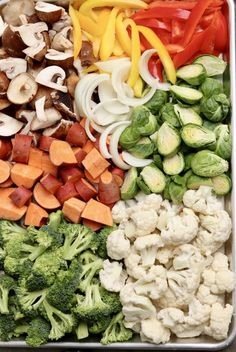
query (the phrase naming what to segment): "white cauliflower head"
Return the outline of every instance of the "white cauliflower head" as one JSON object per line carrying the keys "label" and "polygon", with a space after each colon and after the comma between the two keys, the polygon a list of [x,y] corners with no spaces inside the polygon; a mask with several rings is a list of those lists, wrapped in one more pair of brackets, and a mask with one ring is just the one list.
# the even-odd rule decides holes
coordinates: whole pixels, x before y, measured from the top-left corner
{"label": "white cauliflower head", "polygon": [[207,335],[212,337],[217,340],[223,340],[227,338],[230,323],[232,318],[233,312],[233,306],[227,303],[225,307],[218,303],[214,303],[211,308],[210,321],[209,325],[205,326],[204,333]]}
{"label": "white cauliflower head", "polygon": [[198,289],[196,296],[199,301],[203,304],[212,305],[217,302],[223,305],[224,303],[224,295],[218,295],[212,294],[209,287],[203,284],[201,284]]}
{"label": "white cauliflower head", "polygon": [[132,246],[129,255],[124,259],[126,270],[127,272],[130,277],[137,279],[144,277],[146,274],[146,268],[142,266],[142,260],[141,255],[138,254],[135,250],[134,246]]}
{"label": "white cauliflower head", "polygon": [[201,254],[200,250],[196,247],[190,244],[183,244],[175,249],[173,253],[174,258],[173,261],[173,267],[175,270],[179,270],[188,269],[193,267],[201,269],[204,265],[205,259],[204,261],[204,257]]}
{"label": "white cauliflower head", "polygon": [[157,316],[164,326],[172,330],[178,324],[182,324],[184,321],[185,317],[183,311],[180,309],[172,307],[168,308],[166,308],[159,311]]}
{"label": "white cauliflower head", "polygon": [[180,206],[175,205],[171,203],[167,200],[164,200],[161,204],[160,211],[159,209],[158,215],[158,219],[156,227],[161,231],[162,229],[166,229],[167,224],[168,220],[178,214],[180,210]]}
{"label": "white cauliflower head", "polygon": [[157,252],[156,258],[160,264],[167,265],[168,265],[173,257],[173,248],[175,247],[168,246],[164,246],[166,247],[159,248]]}
{"label": "white cauliflower head", "polygon": [[124,201],[120,200],[113,206],[112,210],[112,214],[113,220],[114,222],[119,224],[120,223],[127,220],[128,218],[127,209],[126,205]]}
{"label": "white cauliflower head", "polygon": [[103,263],[103,269],[99,271],[99,276],[101,284],[106,290],[113,292],[119,292],[125,284],[127,277],[128,276],[126,271],[122,269],[124,268],[123,267],[122,263],[116,262],[110,262],[109,260],[105,260]]}
{"label": "white cauliflower head", "polygon": [[109,257],[116,260],[120,260],[127,257],[129,255],[130,251],[130,242],[125,236],[123,231],[118,229],[119,230],[112,231],[107,240],[107,252]]}
{"label": "white cauliflower head", "polygon": [[141,321],[141,328],[140,335],[141,339],[144,343],[146,341],[148,342],[157,344],[164,343],[168,342],[170,339],[170,330],[164,327],[162,323],[155,317],[151,317],[151,318]]}
{"label": "white cauliflower head", "polygon": [[216,197],[216,196],[212,194],[212,188],[207,186],[200,186],[198,190],[190,190],[186,191],[183,197],[183,202],[186,207],[193,209],[194,212],[209,215],[207,214],[212,215],[219,210],[223,210],[224,206],[222,201],[223,200]]}
{"label": "white cauliflower head", "polygon": [[128,302],[127,303],[127,299],[123,300],[124,294],[123,296],[123,292],[120,296],[120,299],[123,307],[122,310],[123,313],[127,322],[134,321],[141,321],[155,315],[156,311],[156,309],[149,298],[135,294],[131,295]]}
{"label": "white cauliflower head", "polygon": [[161,230],[161,236],[163,241],[166,245],[170,245],[177,246],[192,241],[196,237],[198,230],[198,218],[191,209],[184,208],[180,214],[170,218],[167,221],[166,228]]}
{"label": "white cauliflower head", "polygon": [[139,237],[135,240],[134,244],[133,244],[136,251],[141,255],[142,261],[142,265],[146,267],[147,266],[152,266],[155,262],[158,248],[163,247],[163,242],[160,236],[160,235],[155,234],[151,234],[145,236]]}
{"label": "white cauliflower head", "polygon": [[130,218],[133,223],[134,223],[135,227],[135,237],[143,236],[148,235],[155,231],[156,226],[158,217],[157,218],[157,214],[155,210],[151,208],[147,209],[145,209],[138,207],[133,207],[131,212],[130,213]]}

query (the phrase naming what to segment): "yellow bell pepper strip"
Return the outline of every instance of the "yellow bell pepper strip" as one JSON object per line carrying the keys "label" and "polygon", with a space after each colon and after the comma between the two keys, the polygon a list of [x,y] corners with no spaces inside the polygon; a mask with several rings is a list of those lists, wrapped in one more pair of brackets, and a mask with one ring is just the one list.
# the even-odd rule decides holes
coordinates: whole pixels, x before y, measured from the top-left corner
{"label": "yellow bell pepper strip", "polygon": [[142,81],[141,77],[139,77],[134,86],[133,89],[135,97],[140,98],[142,97],[144,85],[143,80]]}
{"label": "yellow bell pepper strip", "polygon": [[119,11],[119,8],[113,8],[110,14],[109,18],[105,32],[102,37],[101,41],[100,50],[99,54],[102,61],[106,61],[112,55],[114,47],[115,41],[115,28],[116,18]]}
{"label": "yellow bell pepper strip", "polygon": [[69,15],[70,15],[73,27],[73,35],[74,53],[74,58],[75,60],[78,56],[80,52],[82,45],[82,34],[79,20],[77,15],[78,13],[77,9],[76,11],[70,4],[69,9]]}
{"label": "yellow bell pepper strip", "polygon": [[88,73],[97,72],[98,70],[98,68],[94,65],[90,65],[90,66],[86,68],[81,72],[88,74]]}
{"label": "yellow bell pepper strip", "polygon": [[71,0],[70,3],[75,9],[79,10],[80,6],[87,0]]}
{"label": "yellow bell pepper strip", "polygon": [[138,28],[137,27],[135,23],[132,19],[126,19],[124,22],[125,25],[131,27],[131,68],[128,80],[128,83],[130,87],[134,87],[139,77],[139,62],[141,55],[140,41]]}
{"label": "yellow bell pepper strip", "polygon": [[89,33],[94,36],[101,36],[103,33],[102,29],[99,25],[99,23],[95,23],[92,19],[87,16],[86,16],[80,12],[78,12],[78,16],[81,27],[81,29]]}
{"label": "yellow bell pepper strip", "polygon": [[100,27],[101,32],[102,34],[100,35],[103,35],[106,29],[109,18],[110,17],[111,9],[105,8],[104,9],[96,11],[97,17],[97,21]]}
{"label": "yellow bell pepper strip", "polygon": [[96,18],[95,14],[93,11],[94,8],[100,7],[104,7],[108,6],[112,7],[129,8],[140,9],[144,9],[148,8],[148,4],[140,0],[87,0],[81,5],[80,10],[82,13],[90,17]]}
{"label": "yellow bell pepper strip", "polygon": [[116,38],[113,50],[113,54],[114,56],[118,56],[118,57],[123,55],[124,53],[124,52],[118,40]]}
{"label": "yellow bell pepper strip", "polygon": [[131,40],[129,36],[123,21],[124,17],[124,13],[120,13],[117,17],[116,22],[116,35],[119,42],[122,48],[126,53],[130,58],[131,56]]}
{"label": "yellow bell pepper strip", "polygon": [[93,43],[92,42],[93,49],[93,53],[94,57],[98,58],[99,56],[100,47],[101,43],[101,38],[99,37],[95,37]]}
{"label": "yellow bell pepper strip", "polygon": [[157,52],[158,55],[164,67],[168,80],[173,84],[175,84],[176,80],[176,72],[174,64],[167,50],[161,41],[155,33],[149,28],[142,26],[137,26],[137,27],[139,31],[146,39]]}

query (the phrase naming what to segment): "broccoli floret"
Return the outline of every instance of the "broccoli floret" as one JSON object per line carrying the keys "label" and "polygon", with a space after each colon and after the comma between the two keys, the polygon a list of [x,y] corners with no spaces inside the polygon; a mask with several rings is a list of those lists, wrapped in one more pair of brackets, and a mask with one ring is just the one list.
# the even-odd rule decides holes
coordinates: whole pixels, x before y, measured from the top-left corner
{"label": "broccoli floret", "polygon": [[20,276],[25,277],[27,277],[30,273],[32,269],[33,263],[27,258],[17,259],[19,258],[13,258],[7,255],[4,261],[4,270],[6,274],[16,277]]}
{"label": "broccoli floret", "polygon": [[62,223],[59,227],[58,231],[65,235],[65,241],[63,247],[64,253],[63,257],[67,260],[71,260],[80,253],[90,248],[94,252],[97,248],[99,243],[97,238],[96,233],[93,232],[88,228],[82,225],[74,224]]}
{"label": "broccoli floret", "polygon": [[25,317],[24,316],[24,315],[19,304],[17,296],[14,295],[9,297],[9,308],[10,314],[12,314],[13,315],[15,320],[20,320]]}
{"label": "broccoli floret", "polygon": [[87,338],[89,335],[88,326],[86,322],[80,322],[76,328],[75,329],[76,336],[78,340],[81,340]]}
{"label": "broccoli floret", "polygon": [[28,291],[31,292],[41,290],[48,287],[48,284],[47,277],[44,273],[40,272],[37,272],[35,269],[28,277],[26,280],[25,284]]}
{"label": "broccoli floret", "polygon": [[112,343],[118,342],[122,342],[130,340],[132,338],[133,334],[131,330],[126,328],[123,321],[125,319],[121,311],[120,313],[119,313],[113,317],[109,325],[103,334],[103,336],[100,342],[105,345]]}
{"label": "broccoli floret", "polygon": [[6,255],[6,251],[2,248],[0,246],[0,270],[3,270],[4,266],[4,262]]}
{"label": "broccoli floret", "polygon": [[49,336],[49,339],[53,340],[57,340],[64,336],[66,333],[70,333],[72,330],[75,323],[75,319],[74,319],[73,315],[64,313],[62,312],[58,309],[49,304],[46,299],[43,302],[42,306],[40,309],[41,313],[51,324],[51,328]]}
{"label": "broccoli floret", "polygon": [[97,232],[97,236],[99,243],[99,245],[96,251],[97,255],[102,258],[105,259],[107,259],[108,255],[107,254],[107,246],[106,248],[107,239],[111,232],[116,228],[115,226],[111,227],[107,227],[109,226],[105,227],[98,233]]}
{"label": "broccoli floret", "polygon": [[0,276],[0,313],[3,314],[8,314],[9,312],[9,305],[8,307],[9,297],[10,291],[14,290],[16,288],[16,284],[14,279],[12,277],[3,274],[3,275]]}
{"label": "broccoli floret", "polygon": [[27,331],[26,343],[31,346],[34,347],[38,347],[48,342],[51,327],[49,322],[42,317],[38,316],[30,321]]}
{"label": "broccoli floret", "polygon": [[90,333],[93,334],[99,334],[106,330],[106,329],[109,325],[111,320],[111,317],[109,316],[105,316],[100,319],[95,321],[90,324],[89,324],[88,328]]}
{"label": "broccoli floret", "polygon": [[14,335],[14,332],[16,327],[16,323],[14,319],[13,315],[9,314],[0,315],[0,340],[4,341],[8,341],[11,340]]}
{"label": "broccoli floret", "polygon": [[16,322],[16,327],[14,331],[14,337],[21,337],[19,336],[23,335],[27,334],[29,326],[28,322],[24,319],[22,319]]}
{"label": "broccoli floret", "polygon": [[117,313],[121,311],[122,307],[119,296],[119,294],[114,292],[110,292],[105,289],[106,288],[101,287],[100,290],[103,301],[109,305],[111,313]]}
{"label": "broccoli floret", "polygon": [[15,222],[13,222],[6,220],[1,220],[0,223],[0,236],[2,239],[4,243],[8,241],[17,234],[19,234],[26,235],[27,233],[26,229],[20,226]]}
{"label": "broccoli floret", "polygon": [[[82,292],[86,291],[88,286],[92,284],[91,283],[94,278],[94,277],[103,266],[103,260],[100,258],[93,255],[93,258],[92,256],[91,257],[90,252],[85,251],[87,252],[83,253],[84,257],[80,256],[79,261],[82,260],[82,263],[86,263],[87,260],[88,262],[89,263],[82,265],[82,269],[80,277],[80,281],[78,287]],[[89,261],[92,260],[93,259],[93,261]]]}
{"label": "broccoli floret", "polygon": [[25,280],[22,280],[16,291],[19,304],[22,311],[26,316],[34,316],[37,314],[37,310],[45,298],[47,293],[46,289],[32,292],[29,292],[25,286]]}
{"label": "broccoli floret", "polygon": [[57,231],[62,221],[62,218],[63,214],[61,210],[59,210],[55,212],[50,214],[49,216],[49,220],[47,225],[46,225],[50,230]]}
{"label": "broccoli floret", "polygon": [[38,257],[45,251],[47,247],[47,242],[45,245],[41,245],[30,243],[26,243],[26,239],[24,238],[12,238],[12,239],[8,241],[5,248],[6,248],[7,255],[8,255],[13,258],[19,258],[17,259],[27,258],[32,261],[33,261]]}

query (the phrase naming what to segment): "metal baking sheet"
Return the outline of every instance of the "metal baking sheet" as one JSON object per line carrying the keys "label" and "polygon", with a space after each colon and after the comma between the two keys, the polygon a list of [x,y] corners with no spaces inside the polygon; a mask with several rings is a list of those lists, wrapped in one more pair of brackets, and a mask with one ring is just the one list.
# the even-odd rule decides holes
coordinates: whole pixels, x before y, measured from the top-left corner
{"label": "metal baking sheet", "polygon": [[[70,348],[82,350],[83,349],[124,350],[163,350],[167,351],[176,350],[194,350],[217,351],[227,348],[236,337],[236,317],[235,313],[236,307],[236,291],[227,299],[234,307],[234,312],[228,338],[226,340],[218,342],[206,336],[201,336],[196,338],[186,339],[172,338],[169,343],[158,345],[140,342],[138,336],[134,337],[131,341],[124,343],[117,343],[106,346],[102,345],[95,339],[89,339],[84,342],[78,342],[72,339],[62,339],[61,341],[49,343],[41,347],[41,349],[48,348],[52,349],[57,348],[69,349]],[[231,269],[236,273],[236,241],[235,237],[236,223],[236,192],[235,188],[236,182],[236,34],[235,32],[236,28],[235,21],[236,23],[235,9],[236,5],[234,0],[227,0],[229,14],[228,19],[229,34],[230,38],[228,72],[225,74],[224,79],[225,88],[229,90],[229,94],[231,98],[232,106],[231,114],[232,118],[232,125],[233,141],[232,166],[232,180],[234,186],[229,200],[226,200],[226,207],[231,215],[233,223],[233,227],[231,239],[227,243],[226,249],[231,259]],[[18,340],[13,340],[9,342],[0,341],[0,348],[30,348],[24,341]],[[0,0],[0,8],[9,1],[7,0]],[[55,0],[50,1],[55,2]]]}

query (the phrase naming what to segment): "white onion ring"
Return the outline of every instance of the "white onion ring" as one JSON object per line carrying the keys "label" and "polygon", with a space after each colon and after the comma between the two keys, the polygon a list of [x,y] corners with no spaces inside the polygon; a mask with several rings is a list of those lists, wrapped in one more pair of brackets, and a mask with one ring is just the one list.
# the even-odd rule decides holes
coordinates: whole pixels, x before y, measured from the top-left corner
{"label": "white onion ring", "polygon": [[85,130],[88,137],[92,142],[96,142],[96,139],[92,134],[90,130],[90,121],[87,117],[85,123]]}
{"label": "white onion ring", "polygon": [[144,167],[149,165],[154,161],[151,159],[141,159],[136,157],[129,153],[125,151],[123,151],[122,154],[123,160],[128,164],[131,166],[138,167]]}
{"label": "white onion ring", "polygon": [[113,71],[117,66],[117,65],[121,65],[129,61],[130,61],[130,59],[125,57],[126,58],[110,59],[112,60],[103,61],[99,61],[93,64],[97,67],[97,68],[103,71],[108,73],[112,73]]}
{"label": "white onion ring", "polygon": [[91,121],[90,124],[95,131],[101,134],[102,133],[104,132],[105,128],[106,127],[103,127],[97,124],[93,121]]}
{"label": "white onion ring", "polygon": [[118,149],[118,145],[120,137],[122,133],[125,129],[127,126],[126,124],[125,126],[121,126],[117,128],[113,134],[112,134],[110,142],[109,151],[112,157],[112,160],[116,166],[124,170],[126,170],[130,169],[130,166],[122,160],[119,154]]}
{"label": "white onion ring", "polygon": [[77,83],[75,91],[75,100],[78,111],[81,116],[85,116],[85,111],[83,111],[82,102],[85,98],[85,94],[87,90],[88,85],[89,85],[91,80],[93,80],[96,75],[97,77],[97,74],[89,74],[79,79],[81,80]]}

